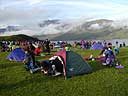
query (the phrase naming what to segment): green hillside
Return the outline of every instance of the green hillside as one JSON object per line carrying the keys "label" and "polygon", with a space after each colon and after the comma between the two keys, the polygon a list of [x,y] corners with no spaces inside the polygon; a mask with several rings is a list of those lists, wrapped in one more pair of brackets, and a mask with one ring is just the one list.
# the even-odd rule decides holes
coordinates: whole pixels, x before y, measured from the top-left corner
{"label": "green hillside", "polygon": [[13,41],[11,40],[17,41],[15,40],[22,41],[27,41],[25,40],[29,41],[33,40],[37,40],[39,39],[35,38],[25,35],[21,34],[17,35],[7,36],[0,36],[0,40],[3,40],[10,41],[8,40]]}

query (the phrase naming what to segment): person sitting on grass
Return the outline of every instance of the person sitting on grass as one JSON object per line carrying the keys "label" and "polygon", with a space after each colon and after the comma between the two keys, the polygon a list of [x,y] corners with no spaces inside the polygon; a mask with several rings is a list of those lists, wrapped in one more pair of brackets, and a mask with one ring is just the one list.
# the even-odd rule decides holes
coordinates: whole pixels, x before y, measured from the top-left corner
{"label": "person sitting on grass", "polygon": [[102,51],[100,53],[98,57],[99,58],[105,57],[105,52],[109,49],[106,47],[104,47]]}
{"label": "person sitting on grass", "polygon": [[50,75],[52,72],[52,64],[48,61],[50,60],[45,60],[41,61],[36,61],[37,65],[41,68],[41,72],[42,72],[46,75]]}
{"label": "person sitting on grass", "polygon": [[38,66],[41,67],[42,70],[41,71],[46,75],[57,76],[62,74],[63,72],[63,62],[59,56],[54,56],[50,58],[49,59],[49,60],[36,61]]}
{"label": "person sitting on grass", "polygon": [[108,48],[105,52],[105,54],[104,52],[105,56],[104,60],[103,65],[115,66],[116,60],[114,53],[111,49],[112,48]]}

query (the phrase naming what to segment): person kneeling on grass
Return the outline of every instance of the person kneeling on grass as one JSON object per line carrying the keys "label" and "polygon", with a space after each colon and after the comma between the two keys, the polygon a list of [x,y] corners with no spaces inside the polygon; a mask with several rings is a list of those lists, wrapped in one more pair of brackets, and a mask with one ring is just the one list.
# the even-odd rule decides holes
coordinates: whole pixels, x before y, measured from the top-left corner
{"label": "person kneeling on grass", "polygon": [[[25,51],[25,59],[23,61],[24,65],[24,69],[25,67],[26,71],[30,71],[30,73],[33,73],[39,70],[38,66],[36,65],[34,61],[36,60],[33,60],[33,56],[35,58],[30,47],[27,47]],[[35,70],[35,68],[36,68],[36,69]]]}

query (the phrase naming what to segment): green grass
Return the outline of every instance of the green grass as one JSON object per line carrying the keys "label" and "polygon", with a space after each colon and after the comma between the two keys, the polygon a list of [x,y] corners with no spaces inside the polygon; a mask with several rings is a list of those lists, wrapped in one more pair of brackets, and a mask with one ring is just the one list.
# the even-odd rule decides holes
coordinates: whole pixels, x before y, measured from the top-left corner
{"label": "green grass", "polygon": [[[59,77],[55,77],[45,76],[41,73],[31,74],[30,73],[25,71],[23,67],[23,64],[18,62],[11,62],[7,60],[6,59],[6,58],[9,53],[5,52],[0,52],[0,96],[128,96],[128,48],[121,48],[120,53],[117,57],[122,65],[126,66],[125,67],[124,69],[118,69],[102,66],[101,63],[95,61],[91,61],[87,62],[92,66],[93,72],[94,73],[77,76],[73,76],[73,77],[66,80],[61,76]],[[95,55],[93,56],[98,56],[99,52],[100,51],[80,50],[74,50],[82,56],[88,56],[91,54]],[[37,60],[43,59],[44,60],[49,58],[51,56],[46,56],[44,57],[36,57]]]}

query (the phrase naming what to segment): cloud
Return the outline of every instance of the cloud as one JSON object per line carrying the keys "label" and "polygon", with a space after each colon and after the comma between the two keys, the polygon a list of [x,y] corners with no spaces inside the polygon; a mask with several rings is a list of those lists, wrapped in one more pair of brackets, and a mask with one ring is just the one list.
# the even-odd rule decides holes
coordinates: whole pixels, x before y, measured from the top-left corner
{"label": "cloud", "polygon": [[7,32],[3,34],[0,34],[0,36],[7,36],[12,35],[25,34],[31,36],[36,35],[34,34],[39,34],[35,32],[37,31],[29,30],[22,30],[20,31],[15,31]]}
{"label": "cloud", "polygon": [[14,23],[29,24],[34,22],[36,23],[42,20],[47,19],[64,19],[81,18],[81,17],[86,18],[92,17],[99,18],[108,18],[113,19],[126,17],[126,19],[128,15],[127,11],[128,11],[127,1],[121,0],[123,1],[117,0],[119,1],[114,0],[110,1],[106,0],[68,0],[0,0],[0,17],[1,23],[6,23],[6,24],[10,23]]}
{"label": "cloud", "polygon": [[37,9],[35,12],[35,9],[27,10],[20,12],[20,10],[15,10],[17,9],[12,10],[10,9],[6,9],[8,10],[1,11],[0,14],[0,21],[3,22],[7,23],[5,22],[10,23],[15,23],[13,24],[18,23],[30,22],[31,23],[35,21],[34,19],[37,18],[37,19],[40,18],[40,15],[36,15],[39,14],[41,12],[43,12],[43,10]]}
{"label": "cloud", "polygon": [[28,1],[30,5],[36,4],[46,1],[44,0],[26,0]]}
{"label": "cloud", "polygon": [[100,29],[104,27],[102,26],[100,26],[100,25],[96,23],[97,24],[93,24],[87,29]]}

